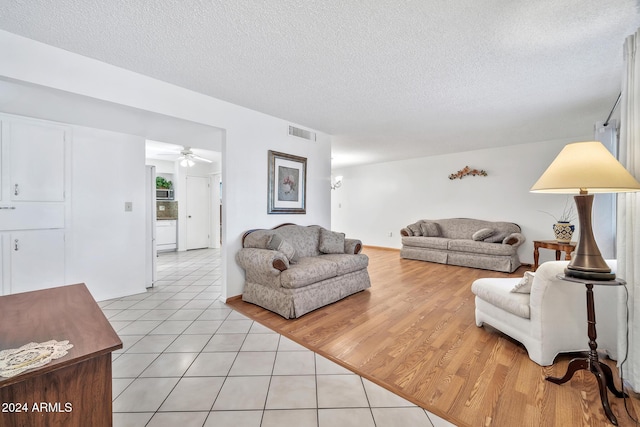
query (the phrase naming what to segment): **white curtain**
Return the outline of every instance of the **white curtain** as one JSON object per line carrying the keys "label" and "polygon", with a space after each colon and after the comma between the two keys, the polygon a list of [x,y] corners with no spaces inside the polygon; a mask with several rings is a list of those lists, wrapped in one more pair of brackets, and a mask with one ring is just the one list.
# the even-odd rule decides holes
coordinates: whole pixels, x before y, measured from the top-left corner
{"label": "white curtain", "polygon": [[[618,197],[617,216],[617,253],[618,263],[617,276],[627,281],[629,297],[628,302],[628,324],[626,318],[620,318],[618,337],[619,346],[618,353],[619,364],[624,359],[625,351],[629,352],[622,366],[624,380],[635,392],[640,392],[640,193],[619,193]],[[638,55],[638,45],[640,41],[640,29],[635,34],[628,36],[624,44],[624,65],[622,82],[621,117],[619,160],[636,179],[640,179],[640,59]],[[621,310],[621,317],[625,315],[625,310]]]}

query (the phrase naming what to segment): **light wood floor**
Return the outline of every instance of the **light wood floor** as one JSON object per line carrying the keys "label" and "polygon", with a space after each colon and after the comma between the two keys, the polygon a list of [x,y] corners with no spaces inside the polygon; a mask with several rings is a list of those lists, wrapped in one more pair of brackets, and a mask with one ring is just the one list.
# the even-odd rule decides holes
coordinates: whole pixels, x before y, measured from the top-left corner
{"label": "light wood floor", "polygon": [[[261,308],[238,299],[228,302],[233,308],[264,325],[402,396],[424,408],[460,426],[610,426],[602,408],[596,381],[592,374],[583,371],[576,373],[571,381],[559,386],[544,380],[547,375],[562,376],[572,355],[559,355],[552,367],[541,367],[530,360],[523,346],[488,326],[477,328],[474,319],[474,297],[470,290],[471,281],[481,277],[508,277],[509,274],[401,259],[398,251],[367,247],[364,251],[370,258],[371,288],[294,320],[288,320]],[[637,425],[627,415],[622,400],[609,395],[611,405],[621,427]],[[627,400],[630,412],[636,419],[640,413],[640,400],[635,396]],[[526,268],[522,267],[511,276],[522,276]],[[615,373],[615,363],[609,361]]]}

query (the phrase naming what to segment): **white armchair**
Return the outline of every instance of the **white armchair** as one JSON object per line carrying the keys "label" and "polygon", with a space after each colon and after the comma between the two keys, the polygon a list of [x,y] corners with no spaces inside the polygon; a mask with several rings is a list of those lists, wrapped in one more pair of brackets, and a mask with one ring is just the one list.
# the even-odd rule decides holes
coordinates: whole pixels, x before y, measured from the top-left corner
{"label": "white armchair", "polygon": [[[587,331],[586,288],[583,284],[564,281],[556,277],[563,272],[569,261],[553,261],[542,264],[537,270],[533,279],[530,293],[516,293],[511,291],[521,280],[521,278],[485,278],[474,281],[472,285],[472,291],[475,295],[475,311],[476,325],[480,328],[485,322],[523,344],[531,360],[540,365],[545,366],[553,364],[555,356],[559,353],[589,350]],[[598,351],[604,351],[611,359],[617,359],[617,317],[620,286],[594,286],[594,295]],[[616,268],[616,260],[606,261],[614,273]]]}

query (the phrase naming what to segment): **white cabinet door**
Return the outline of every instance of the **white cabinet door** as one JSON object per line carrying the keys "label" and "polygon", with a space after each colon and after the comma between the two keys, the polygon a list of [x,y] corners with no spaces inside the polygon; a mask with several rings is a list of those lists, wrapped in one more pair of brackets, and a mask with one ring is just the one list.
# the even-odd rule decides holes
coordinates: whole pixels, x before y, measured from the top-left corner
{"label": "white cabinet door", "polygon": [[176,249],[177,245],[177,220],[157,220],[156,223],[156,242],[158,250],[171,250]]}
{"label": "white cabinet door", "polygon": [[[58,229],[34,230],[6,233],[5,238],[5,250],[9,250],[10,266],[10,294],[54,287],[64,285],[64,259],[64,230]],[[6,241],[8,236],[8,246]]]}
{"label": "white cabinet door", "polygon": [[8,152],[8,158],[10,178],[8,188],[11,201],[40,201],[44,202],[59,201],[64,201],[64,188],[65,128],[41,122],[16,120],[3,122],[3,132],[9,135],[3,143],[5,152]]}
{"label": "white cabinet door", "polygon": [[0,231],[59,228],[64,228],[65,222],[65,208],[64,203],[15,202],[10,204],[4,205],[0,204]]}

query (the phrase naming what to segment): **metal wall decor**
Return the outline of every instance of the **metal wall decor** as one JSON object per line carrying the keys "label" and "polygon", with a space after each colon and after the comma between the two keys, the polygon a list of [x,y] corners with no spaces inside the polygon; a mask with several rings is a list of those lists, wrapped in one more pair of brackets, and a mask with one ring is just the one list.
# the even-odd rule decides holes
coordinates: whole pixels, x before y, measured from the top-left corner
{"label": "metal wall decor", "polygon": [[470,166],[465,166],[464,168],[460,170],[456,173],[452,174],[449,175],[449,179],[452,180],[457,179],[461,179],[464,177],[469,175],[474,176],[487,176],[487,172],[484,170],[472,169],[468,167]]}

